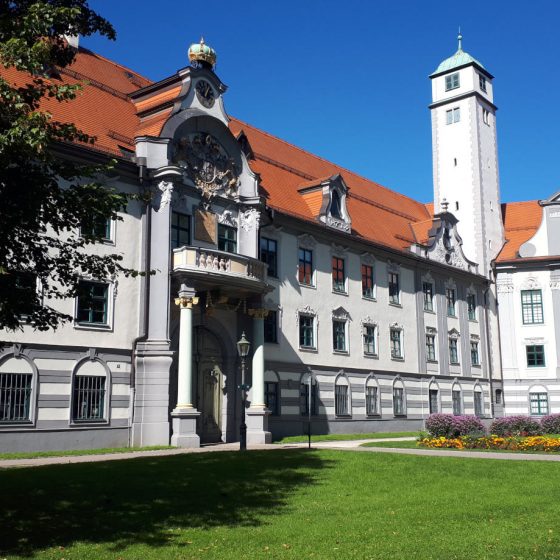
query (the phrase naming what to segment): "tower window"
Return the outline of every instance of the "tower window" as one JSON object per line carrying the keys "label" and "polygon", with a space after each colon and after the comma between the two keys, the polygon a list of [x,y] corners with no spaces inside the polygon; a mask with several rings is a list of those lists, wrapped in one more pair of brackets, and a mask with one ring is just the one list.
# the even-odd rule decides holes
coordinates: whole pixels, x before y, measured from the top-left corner
{"label": "tower window", "polygon": [[445,81],[445,90],[447,91],[461,87],[460,86],[460,81],[459,74],[457,71],[456,73],[446,76]]}
{"label": "tower window", "polygon": [[459,203],[460,202],[456,201],[455,206],[456,211],[460,210],[459,209]]}
{"label": "tower window", "polygon": [[481,91],[486,92],[487,92],[486,82],[486,78],[484,76],[480,75],[479,76],[479,83]]}
{"label": "tower window", "polygon": [[489,114],[490,114],[488,110],[484,109],[483,110],[483,122],[488,125],[490,124],[489,118]]}
{"label": "tower window", "polygon": [[446,124],[450,125],[451,124],[456,123],[460,121],[460,109],[461,108],[457,107],[446,111]]}

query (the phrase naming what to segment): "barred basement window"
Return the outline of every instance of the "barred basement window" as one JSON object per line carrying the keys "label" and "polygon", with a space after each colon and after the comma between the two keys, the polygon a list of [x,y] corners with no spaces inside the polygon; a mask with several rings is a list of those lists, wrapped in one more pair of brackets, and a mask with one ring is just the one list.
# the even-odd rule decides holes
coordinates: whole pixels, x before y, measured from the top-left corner
{"label": "barred basement window", "polygon": [[335,414],[338,416],[349,416],[349,411],[348,400],[349,396],[348,385],[343,383],[348,383],[344,378],[339,378],[335,386]]}
{"label": "barred basement window", "polygon": [[97,422],[105,420],[105,414],[106,378],[101,376],[96,376],[76,375],[74,379],[73,396],[73,420],[76,422]]}
{"label": "barred basement window", "polygon": [[480,418],[483,414],[483,397],[482,392],[480,388],[475,388],[474,395],[474,405],[475,415]]}
{"label": "barred basement window", "polygon": [[393,410],[394,416],[402,416],[406,415],[406,406],[405,399],[404,388],[400,387],[393,387]]}
{"label": "barred basement window", "polygon": [[0,373],[0,423],[30,422],[31,399],[33,374],[21,373]]}
{"label": "barred basement window", "polygon": [[429,408],[430,414],[438,413],[439,411],[439,405],[438,390],[436,389],[430,389],[429,392]]}
{"label": "barred basement window", "polygon": [[[300,384],[300,410],[302,416],[309,416],[309,384],[304,382]],[[318,386],[316,383],[312,383],[311,388],[311,415],[318,415]]]}
{"label": "barred basement window", "polygon": [[265,382],[265,398],[266,408],[271,411],[271,415],[275,416],[279,414],[278,391],[278,382]]}
{"label": "barred basement window", "polygon": [[370,416],[378,414],[378,388],[375,386],[366,386],[366,414]]}
{"label": "barred basement window", "polygon": [[462,398],[461,391],[457,389],[453,389],[452,392],[452,407],[453,415],[461,415],[462,411]]}

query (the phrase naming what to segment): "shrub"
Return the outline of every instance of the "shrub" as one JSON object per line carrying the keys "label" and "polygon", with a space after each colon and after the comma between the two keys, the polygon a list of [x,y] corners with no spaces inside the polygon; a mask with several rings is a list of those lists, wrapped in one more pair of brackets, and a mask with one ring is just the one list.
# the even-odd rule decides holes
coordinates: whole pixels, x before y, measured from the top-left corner
{"label": "shrub", "polygon": [[560,434],[560,414],[551,414],[542,417],[541,422],[542,429],[543,433],[548,434]]}
{"label": "shrub", "polygon": [[451,414],[431,414],[426,421],[426,429],[432,437],[447,437],[454,438],[467,435],[480,435],[485,433],[485,428],[481,421],[475,416],[455,416]]}
{"label": "shrub", "polygon": [[490,432],[491,434],[503,437],[518,436],[533,436],[540,435],[544,432],[538,421],[534,420],[530,417],[524,416],[512,416],[508,417],[495,419],[490,426]]}

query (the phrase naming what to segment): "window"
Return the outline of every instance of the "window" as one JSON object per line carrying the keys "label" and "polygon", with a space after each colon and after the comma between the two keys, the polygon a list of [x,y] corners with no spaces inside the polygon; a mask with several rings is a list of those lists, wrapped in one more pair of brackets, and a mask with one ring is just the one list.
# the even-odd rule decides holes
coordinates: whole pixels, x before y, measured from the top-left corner
{"label": "window", "polygon": [[[308,382],[302,382],[300,385],[300,408],[302,416],[308,416],[310,411],[309,408],[309,394],[310,390]],[[316,383],[311,383],[311,415],[318,415],[318,387]]]}
{"label": "window", "polygon": [[278,384],[277,382],[276,382],[265,382],[265,397],[266,409],[270,410],[271,414],[275,416],[279,414]]}
{"label": "window", "polygon": [[462,396],[461,391],[457,389],[453,389],[452,392],[452,409],[453,415],[461,415],[462,411]]}
{"label": "window", "polygon": [[361,265],[362,281],[362,296],[365,298],[373,299],[374,297],[373,271],[373,267],[369,265],[363,264]]}
{"label": "window", "polygon": [[503,394],[502,390],[500,389],[496,389],[495,392],[495,403],[498,404],[502,404]]}
{"label": "window", "polygon": [[237,253],[237,230],[235,227],[227,226],[222,224],[218,224],[218,249],[226,252],[233,253]]}
{"label": "window", "polygon": [[306,285],[310,286],[313,285],[313,254],[311,250],[305,249],[300,248],[298,252],[298,279],[300,284]]}
{"label": "window", "polygon": [[389,287],[389,302],[392,304],[399,304],[400,302],[399,274],[391,272],[388,277],[389,283],[388,281]]}
{"label": "window", "polygon": [[277,343],[277,311],[268,311],[267,315],[264,319],[264,343]]}
{"label": "window", "polygon": [[333,291],[338,292],[344,293],[346,291],[345,284],[345,264],[344,259],[337,257],[332,257],[332,281]]}
{"label": "window", "polygon": [[402,358],[401,330],[396,328],[391,328],[390,331],[391,355],[391,358],[403,359]]}
{"label": "window", "polygon": [[447,91],[461,87],[460,86],[460,80],[459,73],[457,72],[452,74],[445,77],[445,90]]}
{"label": "window", "polygon": [[105,241],[111,240],[111,224],[112,220],[98,215],[97,217],[82,221],[80,228],[80,234],[84,237],[98,237]]}
{"label": "window", "polygon": [[543,315],[542,292],[541,290],[522,290],[521,292],[522,314],[523,324],[541,324],[544,322]]}
{"label": "window", "polygon": [[472,339],[470,343],[471,351],[471,365],[475,366],[479,366],[480,364],[479,353],[479,345],[478,341],[472,341]]}
{"label": "window", "polygon": [[486,79],[485,77],[479,74],[479,84],[481,91],[486,92],[487,92]]}
{"label": "window", "polygon": [[544,345],[526,345],[527,363],[527,367],[545,367],[545,362]]}
{"label": "window", "polygon": [[190,216],[172,211],[171,222],[171,248],[174,249],[190,244]]}
{"label": "window", "polygon": [[81,324],[104,325],[108,325],[108,284],[102,283],[81,281],[78,288],[79,292],[77,304],[77,322]]}
{"label": "window", "polygon": [[488,110],[484,109],[483,110],[483,120],[484,124],[489,125],[490,123],[490,117],[489,119],[490,114]]}
{"label": "window", "polygon": [[300,348],[315,348],[314,317],[307,315],[300,315],[299,320],[299,330]]}
{"label": "window", "polygon": [[372,325],[363,325],[363,348],[364,354],[369,355],[377,355],[376,340],[376,327]]}
{"label": "window", "polygon": [[458,349],[458,340],[455,338],[449,338],[449,355],[450,363],[453,364],[459,364]]}
{"label": "window", "polygon": [[394,416],[404,416],[406,413],[405,399],[404,388],[395,386],[393,389],[393,410]]}
{"label": "window", "polygon": [[457,107],[449,110],[446,110],[446,124],[448,125],[459,122],[460,120],[460,109],[461,108]]}
{"label": "window", "polygon": [[339,377],[335,385],[335,412],[336,416],[349,416],[349,408],[348,404],[349,398],[349,389],[347,380]]}
{"label": "window", "polygon": [[475,294],[468,294],[467,296],[467,300],[468,316],[469,320],[474,321],[476,320],[476,298]]}
{"label": "window", "polygon": [[342,219],[341,206],[340,196],[337,190],[333,190],[331,196],[331,200],[330,215],[334,218],[338,219]]}
{"label": "window", "polygon": [[455,306],[456,300],[455,289],[451,288],[447,288],[446,291],[447,313],[448,316],[453,317],[455,316]]}
{"label": "window", "polygon": [[435,362],[436,360],[435,341],[435,334],[426,334],[426,357],[428,361],[432,361]]}
{"label": "window", "polygon": [[546,392],[530,392],[529,396],[530,404],[530,415],[544,415],[548,414],[548,396]]}
{"label": "window", "polygon": [[261,237],[260,242],[260,260],[268,265],[268,275],[276,278],[278,277],[277,254],[277,241],[263,237]]}
{"label": "window", "polygon": [[429,282],[423,282],[424,307],[424,311],[433,311],[433,284]]}
{"label": "window", "polygon": [[28,271],[11,271],[6,274],[0,274],[1,290],[5,293],[9,293],[14,307],[18,312],[19,320],[24,323],[34,309],[36,304],[42,305],[41,297],[37,302],[38,290],[37,285],[38,279],[35,273]]}
{"label": "window", "polygon": [[430,389],[429,392],[429,408],[430,414],[438,413],[439,411],[439,405],[438,390],[436,389]]}
{"label": "window", "polygon": [[333,350],[339,352],[347,352],[346,339],[346,321],[340,320],[333,320]]}
{"label": "window", "polygon": [[369,384],[366,388],[366,415],[370,416],[374,415],[378,415],[378,386],[369,386]]}
{"label": "window", "polygon": [[483,416],[483,397],[481,389],[477,387],[474,391],[474,408],[475,414],[478,418],[479,417]]}
{"label": "window", "polygon": [[33,373],[0,373],[0,423],[6,423],[29,422],[30,419]]}
{"label": "window", "polygon": [[73,408],[72,417],[74,422],[88,422],[103,421],[105,418],[105,413],[106,377],[101,375],[81,375],[77,374],[74,379],[73,396]]}

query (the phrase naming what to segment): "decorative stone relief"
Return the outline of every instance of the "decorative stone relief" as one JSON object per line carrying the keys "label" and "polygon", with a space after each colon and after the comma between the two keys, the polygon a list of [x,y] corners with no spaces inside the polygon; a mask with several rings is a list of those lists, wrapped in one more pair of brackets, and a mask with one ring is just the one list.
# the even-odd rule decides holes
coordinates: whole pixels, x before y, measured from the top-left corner
{"label": "decorative stone relief", "polygon": [[402,325],[397,322],[395,322],[389,325],[391,329],[394,329],[403,331],[404,329]]}
{"label": "decorative stone relief", "polygon": [[347,251],[347,247],[341,246],[334,243],[332,243],[331,246],[331,251],[334,255],[338,255],[344,257]]}
{"label": "decorative stone relief", "polygon": [[330,215],[325,216],[325,221],[328,226],[337,228],[342,230],[348,233],[351,231],[351,224],[347,223],[341,219],[335,218]]}
{"label": "decorative stone relief", "polygon": [[512,280],[508,278],[509,279],[498,280],[496,284],[497,286],[497,292],[500,293],[513,293],[514,289],[514,286]]}
{"label": "decorative stone relief", "polygon": [[537,278],[533,277],[528,277],[522,284],[521,289],[528,290],[540,289],[542,287],[541,286]]}
{"label": "decorative stone relief", "polygon": [[308,249],[314,249],[317,243],[315,239],[312,235],[307,234],[303,234],[299,236],[298,237],[298,243],[300,247]]}
{"label": "decorative stone relief", "polygon": [[185,170],[185,174],[201,192],[204,201],[207,205],[218,193],[230,198],[237,196],[239,184],[239,171],[234,161],[229,156],[221,144],[211,135],[204,132],[193,132],[179,139],[175,144],[175,152],[173,158],[174,163]]}
{"label": "decorative stone relief", "polygon": [[174,189],[174,185],[172,182],[164,181],[160,181],[157,185],[157,187],[161,193],[160,203],[157,212],[161,212],[163,210],[169,205],[170,205],[172,200]]}
{"label": "decorative stone relief", "polygon": [[219,213],[217,217],[220,224],[232,227],[237,227],[238,224],[234,212],[226,208],[220,215]]}
{"label": "decorative stone relief", "polygon": [[445,281],[445,288],[448,289],[456,289],[456,284],[454,280],[450,277]]}
{"label": "decorative stone relief", "polygon": [[346,309],[341,306],[332,311],[332,316],[334,319],[345,320],[351,320],[350,314],[349,313]]}
{"label": "decorative stone relief", "polygon": [[451,329],[448,333],[449,338],[457,340],[460,336],[460,333],[455,329]]}
{"label": "decorative stone relief", "polygon": [[390,260],[387,260],[386,267],[387,265],[387,272],[392,273],[399,273],[400,271],[400,264]]}
{"label": "decorative stone relief", "polygon": [[239,214],[241,228],[245,231],[249,232],[254,230],[258,230],[260,221],[260,212],[255,208],[249,208]]}
{"label": "decorative stone relief", "polygon": [[307,304],[306,306],[296,309],[296,324],[299,325],[299,320],[300,314],[305,315],[312,316],[316,318],[316,324],[318,324],[318,322],[317,311]]}
{"label": "decorative stone relief", "polygon": [[361,262],[368,265],[373,266],[375,263],[375,258],[369,253],[366,252],[361,254]]}
{"label": "decorative stone relief", "polygon": [[368,327],[374,327],[376,335],[378,332],[378,322],[377,322],[372,318],[368,315],[367,316],[362,318],[360,322],[361,324],[361,334],[363,335],[365,332],[365,328]]}
{"label": "decorative stone relief", "polygon": [[437,329],[432,327],[426,327],[426,334],[433,335],[437,334]]}

